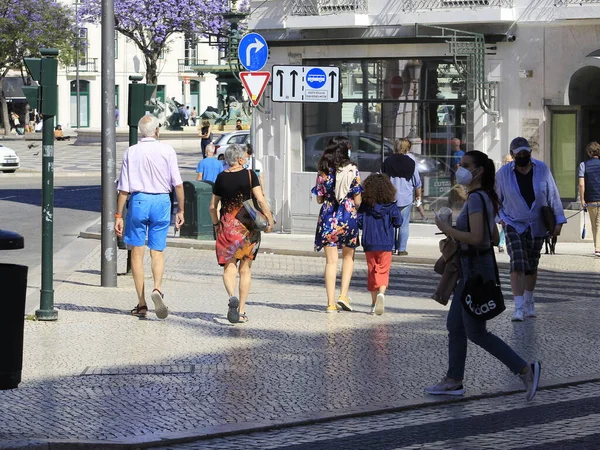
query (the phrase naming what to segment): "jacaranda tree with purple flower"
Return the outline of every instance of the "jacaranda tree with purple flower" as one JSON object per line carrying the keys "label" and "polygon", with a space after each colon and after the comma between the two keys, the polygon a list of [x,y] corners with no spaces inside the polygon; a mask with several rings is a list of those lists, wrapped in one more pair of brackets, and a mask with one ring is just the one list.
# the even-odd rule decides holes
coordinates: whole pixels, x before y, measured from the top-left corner
{"label": "jacaranda tree with purple flower", "polygon": [[60,52],[59,60],[65,64],[73,60],[75,35],[74,18],[71,9],[53,0],[0,0],[0,100],[4,130],[7,135],[10,129],[7,104],[2,84],[10,69],[22,70],[24,57],[40,57],[39,48],[57,48]]}
{"label": "jacaranda tree with purple flower", "polygon": [[[146,82],[150,84],[157,84],[159,56],[163,53],[168,53],[170,38],[177,33],[183,33],[186,37],[193,39],[207,33],[214,34],[227,32],[229,25],[222,16],[229,10],[228,0],[114,0],[115,29],[133,42],[143,54],[146,67]],[[79,17],[82,22],[100,24],[102,0],[83,0],[79,10]]]}

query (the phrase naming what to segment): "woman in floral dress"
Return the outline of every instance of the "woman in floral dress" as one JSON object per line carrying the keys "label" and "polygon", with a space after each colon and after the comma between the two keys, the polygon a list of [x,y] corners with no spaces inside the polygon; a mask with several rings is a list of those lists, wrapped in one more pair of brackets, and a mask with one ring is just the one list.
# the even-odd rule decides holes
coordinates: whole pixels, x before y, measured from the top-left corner
{"label": "woman in floral dress", "polygon": [[[268,204],[265,198],[257,176],[253,171],[244,169],[248,156],[245,148],[237,144],[232,144],[225,152],[225,161],[229,164],[229,168],[218,175],[214,185],[210,208],[210,213],[216,232],[216,249],[218,264],[224,267],[223,280],[229,299],[227,318],[232,323],[240,323],[247,322],[248,318],[245,312],[245,305],[250,288],[251,278],[251,263],[256,257],[260,244],[261,232],[255,228],[243,205],[245,200],[255,197],[259,206],[268,219],[269,225],[265,232],[271,232],[274,224],[273,217]],[[239,298],[235,296],[236,280],[239,271]],[[217,212],[219,203],[221,203],[220,218]]]}
{"label": "woman in floral dress", "polygon": [[342,270],[340,292],[337,303],[343,310],[352,311],[351,301],[348,295],[349,287],[353,270],[355,249],[359,244],[358,235],[357,210],[361,201],[361,194],[363,190],[358,169],[350,159],[351,153],[351,145],[347,137],[339,136],[330,140],[318,164],[319,173],[312,193],[317,196],[317,202],[322,205],[317,225],[315,237],[315,250],[318,251],[324,248],[326,258],[325,275],[325,284],[328,300],[327,313],[337,312],[335,297],[338,256],[338,249],[342,249]]}

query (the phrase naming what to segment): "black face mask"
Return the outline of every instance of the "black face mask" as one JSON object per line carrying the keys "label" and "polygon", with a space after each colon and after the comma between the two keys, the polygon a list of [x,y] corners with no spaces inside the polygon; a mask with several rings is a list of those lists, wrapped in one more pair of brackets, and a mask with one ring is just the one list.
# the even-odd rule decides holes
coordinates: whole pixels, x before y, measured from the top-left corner
{"label": "black face mask", "polygon": [[525,167],[529,164],[531,160],[531,156],[529,155],[525,156],[515,157],[514,159],[516,166],[521,167]]}

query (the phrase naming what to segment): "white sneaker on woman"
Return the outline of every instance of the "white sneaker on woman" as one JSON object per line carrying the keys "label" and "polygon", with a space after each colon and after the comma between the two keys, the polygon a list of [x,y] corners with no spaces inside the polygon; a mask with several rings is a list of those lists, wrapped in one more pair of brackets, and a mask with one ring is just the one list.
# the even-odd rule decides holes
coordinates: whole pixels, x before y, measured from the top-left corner
{"label": "white sneaker on woman", "polygon": [[382,293],[378,293],[376,297],[376,301],[374,310],[374,314],[377,315],[382,315],[384,312],[384,307],[385,295]]}
{"label": "white sneaker on woman", "polygon": [[527,393],[526,397],[528,401],[532,400],[536,393],[539,383],[541,372],[541,364],[538,360],[528,364],[528,371],[524,374],[519,375],[526,389]]}
{"label": "white sneaker on woman", "polygon": [[350,303],[351,301],[352,300],[348,297],[345,298],[341,296],[339,296],[337,303],[337,305],[341,308],[346,311],[353,311],[353,309]]}
{"label": "white sneaker on woman", "polygon": [[445,376],[441,381],[434,385],[429,386],[424,388],[425,392],[431,395],[452,395],[456,396],[463,395],[466,391],[463,385],[462,380],[454,380]]}

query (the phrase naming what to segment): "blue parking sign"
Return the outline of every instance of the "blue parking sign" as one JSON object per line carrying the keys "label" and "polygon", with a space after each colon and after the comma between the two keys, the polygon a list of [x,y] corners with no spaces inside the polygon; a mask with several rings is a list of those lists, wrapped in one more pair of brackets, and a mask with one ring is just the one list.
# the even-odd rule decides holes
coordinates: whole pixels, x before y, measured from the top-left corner
{"label": "blue parking sign", "polygon": [[238,57],[242,65],[249,71],[260,71],[265,65],[268,58],[268,47],[265,39],[259,33],[249,33],[242,38],[238,46]]}

